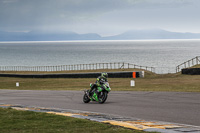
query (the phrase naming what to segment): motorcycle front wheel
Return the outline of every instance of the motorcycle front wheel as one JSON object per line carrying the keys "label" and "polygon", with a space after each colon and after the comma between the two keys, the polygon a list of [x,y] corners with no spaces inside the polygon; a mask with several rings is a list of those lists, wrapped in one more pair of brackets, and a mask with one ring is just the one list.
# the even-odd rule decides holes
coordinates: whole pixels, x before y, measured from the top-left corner
{"label": "motorcycle front wheel", "polygon": [[99,100],[99,104],[100,102],[101,104],[105,102],[107,98],[107,92],[100,92],[98,98]]}
{"label": "motorcycle front wheel", "polygon": [[86,95],[88,94],[84,94],[83,99],[84,104],[85,103],[89,103],[90,102],[90,98]]}

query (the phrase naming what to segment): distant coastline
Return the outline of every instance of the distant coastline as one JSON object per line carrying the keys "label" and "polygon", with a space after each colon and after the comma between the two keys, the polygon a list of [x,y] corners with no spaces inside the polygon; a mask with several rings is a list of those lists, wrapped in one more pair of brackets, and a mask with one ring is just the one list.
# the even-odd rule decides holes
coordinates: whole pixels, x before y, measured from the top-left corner
{"label": "distant coastline", "polygon": [[116,42],[114,41],[119,42],[126,42],[131,41],[129,42],[134,41],[148,41],[146,42],[151,41],[200,41],[200,37],[199,39],[145,39],[141,40],[143,39],[137,40],[71,40],[55,41],[0,41],[0,43],[49,43],[53,42],[52,43],[56,42],[60,43],[65,42]]}
{"label": "distant coastline", "polygon": [[39,41],[37,42],[46,41],[98,41],[111,41],[120,40],[118,41],[125,40],[148,40],[153,40],[172,39],[200,39],[200,33],[191,33],[187,32],[185,33],[177,32],[173,32],[160,29],[151,29],[149,30],[131,30],[118,35],[110,36],[105,36],[103,37],[95,33],[79,34],[74,32],[68,31],[60,33],[48,32],[33,31],[27,32],[12,32],[0,31],[0,41],[5,41],[3,42],[12,41]]}

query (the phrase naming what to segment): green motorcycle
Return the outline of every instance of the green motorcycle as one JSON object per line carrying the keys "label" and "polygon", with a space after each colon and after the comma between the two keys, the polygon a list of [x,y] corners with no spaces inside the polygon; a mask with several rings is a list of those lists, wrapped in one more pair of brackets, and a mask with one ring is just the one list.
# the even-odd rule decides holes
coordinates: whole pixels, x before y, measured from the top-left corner
{"label": "green motorcycle", "polygon": [[[94,89],[93,88],[92,96],[89,96],[89,91],[91,90],[86,90],[84,91],[85,93],[83,97],[83,102],[85,103],[89,103],[91,101],[96,101],[102,104],[103,103],[106,101],[108,94],[111,90],[111,89],[108,82],[104,82],[106,83],[102,84],[102,86],[98,87]],[[92,87],[92,85],[94,84],[90,83],[90,87]]]}

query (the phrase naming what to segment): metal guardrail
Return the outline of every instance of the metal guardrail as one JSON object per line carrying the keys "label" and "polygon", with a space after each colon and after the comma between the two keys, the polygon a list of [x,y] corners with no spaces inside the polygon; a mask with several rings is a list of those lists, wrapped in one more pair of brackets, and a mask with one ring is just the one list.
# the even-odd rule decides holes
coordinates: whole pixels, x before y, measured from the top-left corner
{"label": "metal guardrail", "polygon": [[90,70],[107,69],[128,69],[132,68],[137,69],[143,69],[148,71],[155,72],[155,68],[154,67],[142,66],[136,65],[131,63],[119,62],[116,62],[112,63],[102,63],[84,64],[67,65],[51,66],[0,66],[0,71],[43,71],[47,72],[56,71],[66,71],[83,70]]}
{"label": "metal guardrail", "polygon": [[189,60],[181,64],[176,67],[176,72],[180,72],[182,70],[180,69],[187,68],[192,67],[192,66],[200,64],[200,56],[196,56],[196,57]]}

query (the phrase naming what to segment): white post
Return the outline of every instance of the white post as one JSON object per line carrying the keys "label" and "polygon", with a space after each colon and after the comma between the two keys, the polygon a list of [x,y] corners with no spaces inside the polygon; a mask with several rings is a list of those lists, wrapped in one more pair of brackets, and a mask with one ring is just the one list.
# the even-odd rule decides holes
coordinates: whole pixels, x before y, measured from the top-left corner
{"label": "white post", "polygon": [[136,81],[132,80],[131,79],[130,86],[135,86],[135,82]]}
{"label": "white post", "polygon": [[16,87],[19,87],[19,82],[16,82]]}

